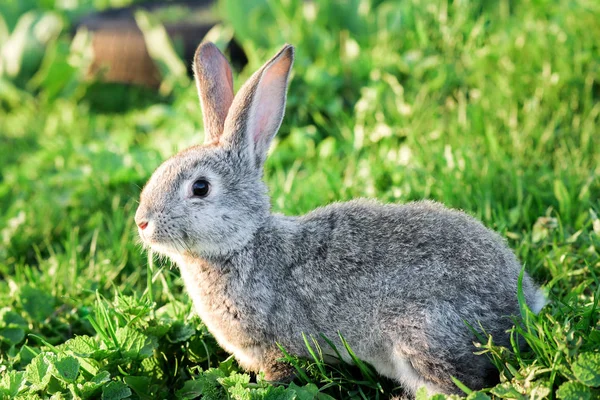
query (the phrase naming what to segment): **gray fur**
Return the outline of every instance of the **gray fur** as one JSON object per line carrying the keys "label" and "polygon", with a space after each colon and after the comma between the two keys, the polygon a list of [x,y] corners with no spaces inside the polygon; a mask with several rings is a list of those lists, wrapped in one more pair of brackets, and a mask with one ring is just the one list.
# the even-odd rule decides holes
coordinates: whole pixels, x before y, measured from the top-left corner
{"label": "gray fur", "polygon": [[[308,356],[302,336],[324,334],[342,349],[338,336],[339,331],[360,358],[372,364],[379,373],[401,382],[411,394],[423,385],[431,392],[460,393],[449,376],[455,376],[474,390],[489,384],[494,371],[486,357],[473,355],[475,337],[464,322],[476,327],[480,324],[499,344],[508,345],[507,330],[513,325],[510,316],[518,315],[517,282],[521,266],[502,238],[465,213],[428,201],[397,205],[361,200],[332,204],[296,218],[271,214],[267,189],[262,179],[262,162],[282,117],[288,76],[294,53],[288,45],[248,81],[234,100],[217,143],[193,147],[169,159],[159,167],[143,190],[135,222],[149,224],[139,232],[146,245],[175,260],[199,315],[224,349],[234,354],[244,369],[264,371],[268,380],[283,381],[294,371],[277,359],[281,357],[276,342],[297,356]],[[260,106],[254,95],[261,90],[279,96],[282,90],[261,87],[266,72],[271,83],[284,86],[279,113],[274,113],[265,131],[250,132],[248,121]],[[543,295],[526,274],[522,287],[528,303],[536,313],[543,305]],[[212,186],[207,198],[190,198],[191,183],[200,178],[209,180]]]}

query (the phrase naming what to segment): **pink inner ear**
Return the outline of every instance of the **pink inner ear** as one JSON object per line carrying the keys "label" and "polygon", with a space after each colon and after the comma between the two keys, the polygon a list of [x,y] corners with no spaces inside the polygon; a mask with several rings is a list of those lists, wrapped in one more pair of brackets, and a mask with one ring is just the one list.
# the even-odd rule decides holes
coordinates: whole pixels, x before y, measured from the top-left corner
{"label": "pink inner ear", "polygon": [[263,134],[265,125],[267,125],[268,121],[267,120],[268,115],[266,113],[262,113],[264,114],[260,117],[260,120],[256,122],[256,126],[253,138],[254,142],[256,143]]}
{"label": "pink inner ear", "polygon": [[[252,136],[256,144],[268,145],[268,143],[279,127],[285,103],[285,94],[287,81],[287,77],[291,64],[291,58],[283,56],[266,69],[261,79],[257,89],[254,106],[255,112],[252,130]],[[266,151],[266,149],[261,149],[258,151]]]}

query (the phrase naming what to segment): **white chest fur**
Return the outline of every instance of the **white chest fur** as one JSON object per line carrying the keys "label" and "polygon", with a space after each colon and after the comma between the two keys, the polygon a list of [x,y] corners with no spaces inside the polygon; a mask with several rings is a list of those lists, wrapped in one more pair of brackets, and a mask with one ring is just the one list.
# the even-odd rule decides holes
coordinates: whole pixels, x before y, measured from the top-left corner
{"label": "white chest fur", "polygon": [[247,325],[242,312],[237,305],[232,302],[228,292],[232,289],[223,276],[211,272],[196,260],[189,262],[180,259],[177,260],[186,289],[194,304],[196,311],[208,329],[223,349],[234,355],[242,367],[252,370],[257,370],[260,365],[262,350],[256,343]]}

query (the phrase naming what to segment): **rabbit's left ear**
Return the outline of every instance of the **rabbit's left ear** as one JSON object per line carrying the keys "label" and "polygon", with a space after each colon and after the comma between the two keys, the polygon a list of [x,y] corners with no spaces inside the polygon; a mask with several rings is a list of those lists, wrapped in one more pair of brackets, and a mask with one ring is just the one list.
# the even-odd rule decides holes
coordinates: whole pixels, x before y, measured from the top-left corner
{"label": "rabbit's left ear", "polygon": [[248,80],[235,97],[226,120],[223,139],[229,142],[232,147],[245,153],[248,152],[258,168],[262,167],[266,159],[268,150],[272,140],[280,127],[284,114],[289,76],[294,58],[294,47],[286,44],[278,53]]}
{"label": "rabbit's left ear", "polygon": [[232,73],[229,64],[224,56],[214,44],[209,42],[205,42],[200,45],[195,54],[193,67],[194,71],[195,79],[202,108],[205,134],[204,142],[207,143],[217,141],[223,133],[224,123],[230,107],[234,98]]}

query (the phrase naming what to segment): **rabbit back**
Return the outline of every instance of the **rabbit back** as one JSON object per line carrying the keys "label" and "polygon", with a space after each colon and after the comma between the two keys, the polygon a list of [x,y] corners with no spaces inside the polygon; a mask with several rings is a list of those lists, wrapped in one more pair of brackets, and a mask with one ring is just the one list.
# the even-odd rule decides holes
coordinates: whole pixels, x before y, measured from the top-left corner
{"label": "rabbit back", "polygon": [[[495,370],[485,357],[473,355],[475,335],[466,324],[493,335],[496,344],[509,345],[507,331],[513,324],[511,316],[519,315],[517,284],[521,266],[502,238],[465,213],[449,209],[435,202],[425,201],[401,205],[384,205],[374,201],[357,200],[318,209],[302,217],[276,217],[271,225],[258,232],[252,252],[256,261],[256,273],[272,285],[272,304],[277,306],[267,311],[277,340],[295,353],[308,356],[300,334],[325,335],[339,345],[338,332],[343,335],[359,357],[373,364],[380,373],[402,381],[406,386],[428,384],[435,391],[450,393],[457,390],[449,376],[457,377],[470,386],[476,388],[489,384]],[[526,273],[523,279],[523,291],[528,304],[536,313],[543,304],[543,297]]]}

